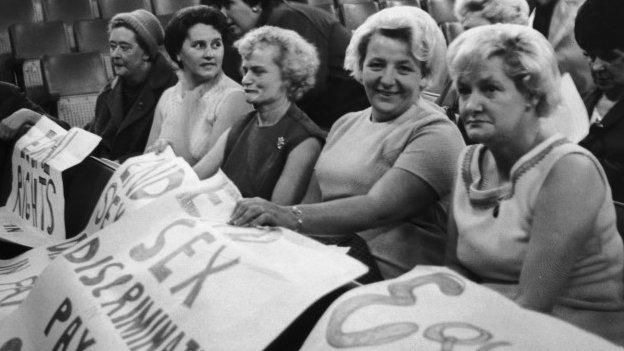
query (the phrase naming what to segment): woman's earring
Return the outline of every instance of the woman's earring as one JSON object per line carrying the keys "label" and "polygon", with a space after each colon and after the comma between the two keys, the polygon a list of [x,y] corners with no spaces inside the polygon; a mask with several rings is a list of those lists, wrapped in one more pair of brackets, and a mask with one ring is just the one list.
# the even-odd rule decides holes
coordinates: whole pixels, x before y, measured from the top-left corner
{"label": "woman's earring", "polygon": [[259,8],[255,6],[251,8],[252,12],[256,13],[259,12]]}

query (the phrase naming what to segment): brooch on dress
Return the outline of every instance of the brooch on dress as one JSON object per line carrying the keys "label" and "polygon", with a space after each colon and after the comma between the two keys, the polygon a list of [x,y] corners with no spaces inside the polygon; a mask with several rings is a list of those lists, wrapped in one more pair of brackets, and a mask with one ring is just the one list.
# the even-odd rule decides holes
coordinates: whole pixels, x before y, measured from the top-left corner
{"label": "brooch on dress", "polygon": [[284,149],[285,145],[286,145],[286,141],[284,137],[281,136],[277,138],[277,144],[276,146],[278,150],[280,150]]}

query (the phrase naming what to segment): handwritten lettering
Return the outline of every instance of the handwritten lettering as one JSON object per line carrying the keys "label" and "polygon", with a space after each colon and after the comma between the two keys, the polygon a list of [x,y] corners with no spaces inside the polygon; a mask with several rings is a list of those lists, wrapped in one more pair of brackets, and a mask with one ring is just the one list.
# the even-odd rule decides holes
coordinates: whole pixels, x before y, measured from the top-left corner
{"label": "handwritten lettering", "polygon": [[[60,336],[52,348],[53,351],[62,350],[67,350],[77,333],[81,328],[83,323],[81,316],[76,316],[65,328]],[[44,335],[48,336],[55,324],[63,324],[69,320],[72,315],[72,304],[70,298],[65,298],[54,313],[50,319],[44,330]],[[75,350],[80,351],[88,349],[96,344],[96,340],[89,336],[89,328],[84,328],[76,346]]]}
{"label": "handwritten lettering", "polygon": [[36,276],[32,276],[16,282],[10,283],[0,283],[0,297],[6,292],[7,293],[4,297],[0,298],[0,307],[3,307],[19,305],[32,289],[37,278]]}
{"label": "handwritten lettering", "polygon": [[456,296],[461,294],[464,289],[464,283],[453,275],[442,273],[436,273],[428,275],[416,277],[407,281],[392,283],[388,285],[389,296],[377,294],[366,294],[352,297],[344,301],[333,310],[328,323],[326,334],[326,339],[330,345],[339,348],[370,346],[385,344],[404,338],[417,332],[419,328],[417,324],[410,322],[404,322],[385,324],[363,330],[350,332],[344,332],[342,327],[349,317],[358,311],[372,305],[409,306],[415,305],[416,297],[412,291],[416,288],[424,285],[435,284],[444,295]]}

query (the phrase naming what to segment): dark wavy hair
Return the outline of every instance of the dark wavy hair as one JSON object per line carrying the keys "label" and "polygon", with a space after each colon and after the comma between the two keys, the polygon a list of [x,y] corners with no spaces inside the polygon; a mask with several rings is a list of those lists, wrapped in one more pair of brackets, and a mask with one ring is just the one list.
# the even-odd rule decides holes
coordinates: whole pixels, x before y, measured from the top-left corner
{"label": "dark wavy hair", "polygon": [[225,46],[230,45],[230,40],[228,32],[228,26],[226,16],[220,11],[211,7],[203,5],[198,5],[181,9],[174,15],[165,28],[164,46],[171,59],[182,69],[182,64],[177,58],[182,46],[188,35],[188,30],[195,25],[199,23],[210,25],[221,34]]}

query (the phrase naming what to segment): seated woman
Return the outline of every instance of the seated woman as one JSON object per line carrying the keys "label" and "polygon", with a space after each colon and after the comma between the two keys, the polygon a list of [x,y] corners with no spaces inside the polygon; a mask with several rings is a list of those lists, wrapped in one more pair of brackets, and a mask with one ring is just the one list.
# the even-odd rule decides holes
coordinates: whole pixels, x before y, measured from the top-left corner
{"label": "seated woman", "polygon": [[450,46],[447,58],[452,77],[460,97],[460,118],[469,137],[479,143],[465,149],[459,160],[448,230],[447,262],[453,268],[471,275],[516,300],[523,307],[548,313],[613,339],[618,332],[622,338],[624,320],[623,283],[624,251],[621,239],[616,229],[615,214],[608,183],[600,163],[586,150],[543,128],[540,119],[549,117],[559,99],[559,72],[552,47],[542,35],[528,27],[509,23],[475,28],[460,35]]}
{"label": "seated woman", "polygon": [[243,77],[242,82],[248,102],[254,106],[255,111],[248,114],[246,119],[223,134],[214,149],[193,167],[201,179],[205,178],[221,167],[226,175],[234,182],[245,197],[260,197],[282,205],[291,205],[300,202],[304,195],[314,166],[324,141],[324,133],[294,102],[313,86],[319,62],[315,48],[295,32],[275,27],[264,26],[249,32],[235,44],[242,58]]}
{"label": "seated woman", "polygon": [[420,93],[427,85],[430,77],[435,76],[444,64],[445,42],[442,34],[435,22],[426,12],[414,7],[397,7],[383,10],[371,16],[355,31],[346,53],[345,66],[364,87],[371,107],[365,110],[345,115],[334,124],[319,158],[303,206],[281,206],[259,199],[245,199],[239,202],[231,218],[231,223],[237,225],[278,225],[309,234],[324,234],[335,237],[355,232],[366,239],[384,275],[390,278],[412,268],[416,264],[442,264],[445,239],[444,221],[446,217],[441,201],[450,193],[454,175],[454,165],[464,144],[455,125],[445,117],[441,108],[421,98]]}
{"label": "seated woman", "polygon": [[251,110],[251,106],[246,103],[243,88],[224,74],[222,70],[222,64],[224,56],[224,46],[228,43],[226,18],[221,12],[206,6],[193,6],[178,11],[166,26],[164,43],[169,56],[181,69],[181,78],[178,83],[164,92],[157,105],[152,126],[145,151],[162,151],[167,145],[171,145],[175,153],[185,159],[192,166],[210,150],[218,138],[223,132],[245,116]]}

